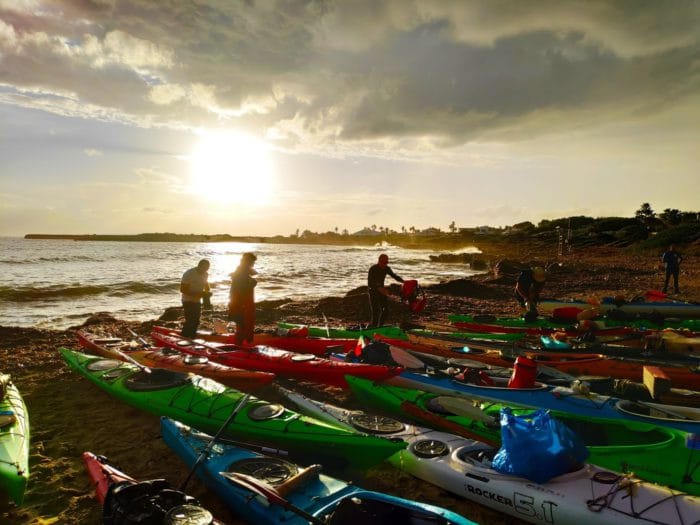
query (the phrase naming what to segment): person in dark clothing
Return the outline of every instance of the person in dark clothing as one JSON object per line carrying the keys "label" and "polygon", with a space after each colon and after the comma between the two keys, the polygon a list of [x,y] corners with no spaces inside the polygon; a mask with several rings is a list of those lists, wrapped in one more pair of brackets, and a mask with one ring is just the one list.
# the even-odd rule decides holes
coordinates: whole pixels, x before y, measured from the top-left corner
{"label": "person in dark clothing", "polygon": [[368,293],[371,319],[369,327],[378,327],[382,326],[385,320],[388,306],[388,301],[390,294],[389,290],[385,286],[385,279],[387,275],[391,276],[396,281],[403,283],[404,281],[401,277],[394,273],[388,265],[389,259],[387,254],[381,254],[378,259],[378,262],[370,267],[368,274]]}
{"label": "person in dark clothing", "polygon": [[668,289],[670,278],[673,277],[674,287],[675,293],[679,293],[679,285],[678,285],[680,265],[682,261],[682,257],[675,249],[673,245],[671,245],[668,251],[664,252],[661,258],[662,263],[665,265],[665,278],[663,292],[666,293]]}
{"label": "person in dark clothing", "polygon": [[181,333],[183,337],[192,338],[196,337],[196,333],[200,322],[202,304],[201,302],[203,297],[211,291],[208,282],[208,271],[211,265],[207,259],[201,259],[197,266],[188,270],[183,274],[180,285],[181,297],[185,320]]}
{"label": "person in dark clothing", "polygon": [[515,297],[522,308],[526,310],[525,317],[533,319],[537,317],[537,304],[546,280],[546,273],[543,267],[533,267],[535,268],[523,270],[518,277],[515,288]]}
{"label": "person in dark clothing", "polygon": [[236,322],[236,329],[234,339],[235,344],[252,343],[254,335],[255,317],[255,306],[254,291],[257,281],[253,276],[257,274],[253,267],[257,258],[253,253],[247,252],[242,255],[238,268],[231,275],[230,300],[228,310],[228,319]]}

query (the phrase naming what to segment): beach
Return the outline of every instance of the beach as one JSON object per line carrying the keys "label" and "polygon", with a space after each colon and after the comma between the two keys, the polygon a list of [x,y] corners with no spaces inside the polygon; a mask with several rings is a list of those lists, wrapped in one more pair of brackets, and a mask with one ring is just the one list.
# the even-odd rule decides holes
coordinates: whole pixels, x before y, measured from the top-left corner
{"label": "beach", "polygon": [[[166,478],[177,487],[187,475],[187,469],[160,439],[158,418],[129,407],[112,398],[67,368],[56,349],[60,347],[77,348],[75,332],[80,328],[129,338],[128,328],[146,337],[154,324],[179,327],[181,316],[180,308],[167,308],[159,318],[144,322],[121,320],[108,313],[96,313],[80,325],[61,330],[0,326],[0,360],[3,372],[10,374],[21,392],[29,411],[31,424],[30,479],[24,505],[18,509],[0,502],[0,522],[22,524],[76,523],[84,524],[100,523],[101,512],[82,464],[81,453],[88,450],[108,457],[113,464],[139,479]],[[495,271],[497,261],[513,261],[520,264],[548,263],[548,277],[543,296],[560,299],[585,299],[621,296],[629,300],[642,295],[648,290],[660,290],[663,283],[663,273],[657,254],[641,254],[617,248],[590,248],[570,256],[540,261],[536,247],[518,246],[483,252],[488,269],[481,274],[462,279],[453,279],[426,287],[428,306],[420,316],[410,312],[399,302],[392,303],[388,323],[446,324],[449,313],[516,315],[520,313],[512,296],[515,277],[506,264],[499,265],[500,272]],[[273,330],[279,321],[323,325],[326,317],[330,326],[353,324],[366,313],[366,298],[361,288],[347,290],[344,296],[329,296],[319,300],[261,301],[256,304],[257,330]],[[431,503],[451,509],[481,524],[520,523],[515,520],[455,496],[384,464],[352,480],[361,486]],[[681,293],[671,298],[693,302],[700,302],[700,272],[695,263],[698,253],[686,250],[680,280]],[[347,391],[280,379],[284,386],[298,389],[317,398],[352,408],[361,408]],[[188,485],[188,492],[199,499],[221,520],[227,523],[240,523],[230,511],[195,478]],[[213,313],[203,315],[203,329],[216,318],[223,318],[225,305],[216,302]],[[274,399],[275,391],[258,392],[259,397]]]}

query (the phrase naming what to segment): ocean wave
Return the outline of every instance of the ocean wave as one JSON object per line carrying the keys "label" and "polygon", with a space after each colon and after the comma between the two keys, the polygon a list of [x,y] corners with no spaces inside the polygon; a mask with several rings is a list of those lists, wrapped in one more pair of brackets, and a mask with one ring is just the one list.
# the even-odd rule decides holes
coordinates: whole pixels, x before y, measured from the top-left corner
{"label": "ocean wave", "polygon": [[38,257],[33,258],[11,259],[4,259],[0,260],[0,264],[16,265],[20,264],[24,265],[29,264],[57,263],[68,262],[72,263],[77,262],[103,262],[106,260],[101,257],[95,257],[83,255],[77,255],[73,256]]}
{"label": "ocean wave", "polygon": [[40,287],[26,286],[12,287],[6,286],[0,287],[0,300],[21,303],[26,302],[49,301],[68,299],[76,299],[102,295],[106,295],[118,297],[125,297],[135,294],[158,295],[179,290],[179,283],[171,283],[157,284],[138,282],[127,282],[105,285],[59,285]]}

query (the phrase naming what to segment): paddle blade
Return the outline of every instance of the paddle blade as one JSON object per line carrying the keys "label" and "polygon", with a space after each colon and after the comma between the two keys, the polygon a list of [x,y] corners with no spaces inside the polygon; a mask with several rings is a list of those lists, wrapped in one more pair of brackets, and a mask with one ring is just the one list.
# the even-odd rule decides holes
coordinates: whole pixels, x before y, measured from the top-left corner
{"label": "paddle blade", "polygon": [[425,363],[405,350],[395,346],[391,345],[389,347],[390,354],[393,360],[402,367],[410,369],[425,369]]}
{"label": "paddle blade", "polygon": [[262,497],[271,503],[285,507],[290,503],[285,499],[271,486],[264,482],[246,474],[230,472],[221,472],[219,474],[234,484],[244,488]]}
{"label": "paddle blade", "polygon": [[444,409],[457,415],[484,422],[484,423],[491,424],[495,423],[495,418],[487,414],[467,400],[462,398],[451,396],[439,396],[434,399]]}

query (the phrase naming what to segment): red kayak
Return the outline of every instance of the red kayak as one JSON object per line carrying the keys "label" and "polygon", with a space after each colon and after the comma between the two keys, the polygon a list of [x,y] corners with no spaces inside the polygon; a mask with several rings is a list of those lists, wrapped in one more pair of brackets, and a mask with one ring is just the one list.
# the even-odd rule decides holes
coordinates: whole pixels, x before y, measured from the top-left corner
{"label": "red kayak", "polygon": [[[223,525],[223,523],[213,518],[210,512],[200,505],[196,499],[172,488],[165,480],[159,479],[150,481],[140,482],[107,463],[106,458],[85,451],[82,456],[87,472],[96,490],[96,497],[103,507],[108,500],[107,508],[103,509],[103,517],[113,519],[113,523],[120,522],[127,516],[137,516],[143,519],[148,518],[148,523],[193,523],[215,525]],[[112,493],[108,495],[112,487]]]}
{"label": "red kayak", "polygon": [[92,354],[122,361],[132,360],[144,366],[151,368],[162,368],[175,371],[195,374],[210,378],[232,388],[245,391],[251,391],[269,384],[274,380],[275,375],[271,373],[253,370],[246,370],[232,367],[211,361],[205,357],[198,357],[179,351],[169,351],[153,347],[146,347],[142,341],[132,348],[131,341],[124,341],[118,338],[103,337],[80,330],[77,334],[79,345],[89,350]]}
{"label": "red kayak", "polygon": [[[324,356],[330,353],[344,353],[355,348],[358,339],[340,339],[316,337],[308,337],[308,326],[300,329],[281,330],[277,333],[254,333],[253,345],[241,345],[251,347],[262,345],[294,352],[310,353],[319,356]],[[200,339],[210,342],[215,342],[229,344],[235,344],[234,333],[218,333],[207,331],[198,331],[196,339]],[[151,331],[168,335],[180,335],[180,331],[160,326],[154,326]]]}
{"label": "red kayak", "polygon": [[208,343],[202,340],[191,340],[175,335],[167,335],[152,331],[151,336],[156,345],[174,348],[189,354],[206,357],[211,361],[238,368],[271,372],[280,376],[306,381],[348,388],[344,375],[353,375],[376,381],[381,381],[397,375],[403,371],[403,367],[353,363],[322,358],[312,354],[302,354],[264,346],[250,347],[243,347],[214,342]]}

